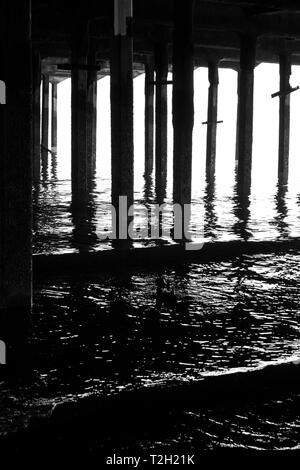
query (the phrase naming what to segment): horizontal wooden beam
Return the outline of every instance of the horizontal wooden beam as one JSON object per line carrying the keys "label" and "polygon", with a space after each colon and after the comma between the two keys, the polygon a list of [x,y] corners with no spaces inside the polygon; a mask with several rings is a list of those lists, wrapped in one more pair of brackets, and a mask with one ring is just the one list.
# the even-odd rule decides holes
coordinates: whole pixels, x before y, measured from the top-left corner
{"label": "horizontal wooden beam", "polygon": [[225,122],[222,120],[218,120],[220,121],[208,121],[202,122],[202,125],[206,125],[219,124]]}
{"label": "horizontal wooden beam", "polygon": [[271,95],[272,98],[279,97],[287,96],[289,94],[298,90],[299,90],[300,87],[299,86],[292,88],[292,87],[286,90],[279,91]]}

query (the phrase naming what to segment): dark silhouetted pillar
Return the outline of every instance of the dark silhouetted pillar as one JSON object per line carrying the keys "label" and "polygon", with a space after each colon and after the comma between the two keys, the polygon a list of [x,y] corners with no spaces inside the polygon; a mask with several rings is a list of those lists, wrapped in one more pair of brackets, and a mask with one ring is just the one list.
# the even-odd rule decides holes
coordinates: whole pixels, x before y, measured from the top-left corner
{"label": "dark silhouetted pillar", "polygon": [[[12,325],[11,336],[8,340],[9,353],[13,344],[19,341],[19,334],[24,335],[23,324],[24,320],[31,311],[32,297],[32,155],[33,151],[32,128],[33,97],[32,90],[31,22],[30,0],[10,0],[1,3],[0,36],[1,64],[0,77],[6,84],[6,104],[0,105],[0,210],[0,317],[7,313],[7,319]],[[4,340],[2,326],[0,318],[1,339]],[[17,359],[21,365],[23,359],[21,354]]]}
{"label": "dark silhouetted pillar", "polygon": [[155,146],[155,177],[156,193],[159,200],[164,199],[166,190],[167,174],[167,151],[168,115],[167,90],[167,84],[163,83],[167,81],[168,73],[168,41],[167,34],[164,30],[157,33],[162,37],[160,41],[155,43],[154,50],[156,81],[156,88],[155,123],[156,127]]}
{"label": "dark silhouetted pillar", "polygon": [[81,203],[86,199],[87,183],[87,70],[82,67],[87,65],[88,31],[88,27],[87,22],[83,20],[82,22],[78,21],[74,26],[75,29],[73,34],[72,51],[71,94],[71,108],[72,112],[71,125],[72,129],[71,134],[71,141],[72,157],[71,164],[72,186],[72,203],[76,205]]}
{"label": "dark silhouetted pillar", "polygon": [[240,65],[238,107],[238,133],[237,137],[238,143],[238,190],[247,194],[250,192],[251,186],[252,155],[253,129],[253,102],[254,80],[254,70],[256,63],[256,37],[249,35],[242,35],[241,40]]}
{"label": "dark silhouetted pillar", "polygon": [[52,85],[52,106],[51,127],[51,148],[52,152],[56,154],[57,152],[57,83],[53,82]]}
{"label": "dark silhouetted pillar", "polygon": [[34,53],[32,62],[33,78],[33,182],[40,182],[40,169],[41,147],[41,112],[40,108],[41,104],[40,96],[41,88],[41,62],[39,53]]}
{"label": "dark silhouetted pillar", "polygon": [[[127,207],[133,204],[134,177],[133,179],[134,146],[133,133],[133,54],[132,23],[132,0],[120,0],[115,2],[114,21],[114,35],[112,39],[111,60],[111,131],[112,157],[112,203],[117,211],[119,207],[119,196],[127,196]],[[119,229],[118,218],[117,218],[117,234]],[[122,238],[126,237],[126,233],[122,235],[118,234]]]}
{"label": "dark silhouetted pillar", "polygon": [[188,0],[183,3],[179,0],[175,0],[174,5],[174,22],[173,57],[173,115],[174,137],[174,156],[173,179],[173,195],[174,203],[187,204],[191,203],[191,183],[192,161],[192,139],[194,120],[194,58],[193,35],[193,0]]}
{"label": "dark silhouetted pillar", "polygon": [[154,69],[153,62],[152,58],[148,58],[147,62],[145,64],[145,176],[150,176],[153,171],[154,145]]}
{"label": "dark silhouetted pillar", "polygon": [[217,126],[218,104],[218,87],[219,83],[218,64],[216,63],[210,63],[208,67],[209,76],[209,80],[210,86],[209,85],[208,105],[207,128],[207,138],[206,161],[206,174],[207,180],[212,180],[215,176],[216,148],[217,138]]}
{"label": "dark silhouetted pillar", "polygon": [[[87,157],[88,175],[93,176],[95,172],[96,168],[96,156],[97,134],[97,69],[88,71],[88,77],[87,84],[88,88],[87,93]],[[88,63],[93,66],[96,66],[96,55],[94,51],[89,55],[88,59]]]}
{"label": "dark silhouetted pillar", "polygon": [[49,79],[48,75],[43,75],[42,94],[42,142],[41,140],[42,168],[43,176],[46,177],[48,166],[48,160],[49,138]]}
{"label": "dark silhouetted pillar", "polygon": [[238,155],[239,157],[238,144],[239,126],[239,105],[240,99],[239,101],[240,91],[240,71],[238,71],[237,74],[237,106],[236,125],[236,143],[235,162],[237,168],[238,162]]}
{"label": "dark silhouetted pillar", "polygon": [[289,152],[290,130],[290,94],[285,94],[290,87],[291,63],[290,55],[284,54],[280,56],[280,90],[283,94],[280,96],[279,123],[279,145],[278,168],[278,181],[280,185],[285,185],[288,183],[289,161]]}

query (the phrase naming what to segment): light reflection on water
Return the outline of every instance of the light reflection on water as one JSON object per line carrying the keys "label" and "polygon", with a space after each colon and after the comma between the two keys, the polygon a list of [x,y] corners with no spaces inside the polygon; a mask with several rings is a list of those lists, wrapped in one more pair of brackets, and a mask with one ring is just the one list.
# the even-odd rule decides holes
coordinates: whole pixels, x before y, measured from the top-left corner
{"label": "light reflection on water", "polygon": [[[62,390],[60,375],[67,373],[70,377],[71,392],[78,376],[81,392],[87,391],[86,386],[93,377],[117,377],[117,386],[139,382],[143,379],[155,380],[165,375],[197,377],[204,371],[226,370],[238,367],[258,365],[261,361],[276,360],[299,353],[300,347],[298,272],[299,254],[285,255],[259,255],[216,264],[178,266],[177,270],[164,268],[161,272],[148,273],[123,271],[116,275],[90,277],[77,275],[70,278],[61,278],[39,283],[36,290],[34,321],[35,325],[34,340],[37,351],[44,345],[45,357],[41,354],[39,367],[48,369],[52,362],[48,379]],[[173,286],[175,294],[165,297],[161,296],[157,287],[157,279],[162,277]]]}
{"label": "light reflection on water", "polygon": [[[57,276],[36,282],[34,300],[32,352],[35,375],[34,385],[21,393],[26,405],[19,399],[12,403],[6,398],[7,415],[2,418],[4,430],[12,427],[10,413],[14,413],[14,427],[22,421],[21,417],[43,412],[52,404],[91,394],[111,394],[129,388],[177,379],[194,380],[203,372],[225,371],[238,367],[251,367],[266,361],[276,361],[300,353],[299,302],[299,253],[246,256],[222,263],[192,264],[179,265],[175,268],[164,268],[159,271],[129,270],[125,268],[117,274]],[[168,422],[160,423],[165,429],[165,437],[162,441],[141,439],[139,450],[181,448],[190,449],[211,449],[224,446],[270,448],[298,445],[299,413],[296,412],[299,400],[297,396],[290,395],[279,400],[271,400],[234,409],[208,410],[200,412],[196,410],[178,411],[174,426],[169,427]],[[157,279],[162,277],[174,287],[174,295],[162,297],[157,286]]]}
{"label": "light reflection on water", "polygon": [[[33,351],[33,365],[36,376],[33,387],[22,393],[27,400],[25,408],[20,410],[20,400],[14,404],[15,426],[19,415],[31,415],[43,411],[52,404],[91,394],[111,394],[129,388],[177,379],[194,380],[203,372],[229,370],[238,367],[251,367],[270,360],[276,361],[300,353],[299,302],[299,253],[247,256],[222,263],[186,264],[151,272],[124,269],[117,274],[58,276],[36,283],[34,302],[32,347]],[[225,446],[268,448],[298,445],[296,430],[299,426],[298,397],[290,395],[279,401],[273,400],[236,409],[207,410],[201,413],[196,410],[180,412],[175,417],[175,426],[168,427],[168,422],[160,423],[165,429],[165,438],[161,441],[141,440],[139,450],[172,448],[207,449]],[[174,295],[162,298],[157,287],[157,279],[162,277],[174,287]],[[4,430],[7,422],[11,423],[4,416]]]}
{"label": "light reflection on water", "polygon": [[[250,240],[271,240],[286,239],[300,236],[299,212],[300,194],[286,188],[274,187],[274,192],[268,195],[254,194],[245,202],[240,201],[233,188],[230,196],[218,195],[218,188],[203,185],[199,192],[199,196],[192,201],[192,213],[191,234],[196,239],[203,239],[208,241],[217,240],[223,241],[237,239]],[[94,191],[90,194],[87,206],[74,213],[71,208],[71,186],[70,181],[47,182],[35,188],[34,199],[35,203],[34,224],[34,253],[50,253],[69,252],[81,250],[95,250],[108,248],[108,243],[103,243],[104,225],[111,227],[111,212],[109,212],[110,196],[110,179],[98,178],[96,182]],[[135,193],[136,209],[136,227],[142,219],[143,213],[138,205],[148,205],[155,202],[155,194],[152,186],[146,183],[145,187]],[[167,226],[171,228],[171,194],[166,197],[167,209]]]}

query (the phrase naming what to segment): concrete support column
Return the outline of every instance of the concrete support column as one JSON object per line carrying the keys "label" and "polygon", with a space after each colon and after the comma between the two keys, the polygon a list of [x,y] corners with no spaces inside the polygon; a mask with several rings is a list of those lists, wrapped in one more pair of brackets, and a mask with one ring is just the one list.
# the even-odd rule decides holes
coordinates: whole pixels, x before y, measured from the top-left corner
{"label": "concrete support column", "polygon": [[206,160],[206,177],[208,181],[213,180],[215,176],[216,147],[217,133],[218,97],[218,88],[219,82],[218,63],[209,63],[208,67],[209,83],[210,83],[208,97],[208,104],[207,127],[207,137]]}
{"label": "concrete support column", "polygon": [[174,137],[174,154],[173,177],[173,195],[174,203],[185,204],[190,204],[191,200],[192,147],[192,138],[194,122],[194,58],[193,35],[193,0],[187,0],[183,6],[181,0],[174,0],[174,26],[173,49],[173,115]]}
{"label": "concrete support column", "polygon": [[159,33],[162,38],[160,41],[155,43],[154,52],[156,79],[156,101],[155,108],[156,112],[155,119],[156,130],[155,151],[155,183],[157,196],[160,201],[164,199],[166,190],[167,174],[167,149],[168,114],[167,91],[167,85],[163,83],[167,81],[168,73],[168,40],[165,32],[163,31]]}
{"label": "concrete support column", "polygon": [[[96,156],[97,134],[97,70],[91,70],[88,72],[87,83],[87,149],[87,170],[89,176],[93,176],[95,172],[96,168]],[[94,51],[88,58],[88,63],[93,66],[96,66],[96,59]]]}
{"label": "concrete support column", "polygon": [[145,64],[145,175],[146,177],[151,175],[153,171],[154,145],[154,66],[152,58],[148,58],[147,62]]}
{"label": "concrete support column", "polygon": [[33,83],[33,182],[40,182],[40,168],[41,146],[41,113],[40,108],[41,102],[40,98],[41,86],[41,62],[39,53],[35,52],[32,59]]}
{"label": "concrete support column", "polygon": [[289,152],[290,130],[290,94],[284,94],[290,87],[291,63],[291,57],[285,53],[280,56],[280,92],[284,93],[279,99],[279,145],[278,168],[278,181],[280,185],[285,185],[288,183],[289,161]]}
{"label": "concrete support column", "polygon": [[242,35],[241,40],[240,65],[238,107],[238,133],[237,137],[238,153],[238,177],[237,181],[239,190],[246,193],[250,193],[251,185],[252,155],[253,129],[253,102],[254,80],[254,70],[256,63],[256,37],[251,35]]}
{"label": "concrete support column", "polygon": [[74,31],[72,45],[72,61],[71,84],[71,108],[72,112],[71,123],[71,148],[72,152],[71,163],[72,189],[72,203],[75,205],[80,204],[85,201],[87,188],[87,70],[79,66],[86,66],[87,62],[88,34],[88,27],[87,23],[84,19],[82,22],[78,21],[74,26]]}
{"label": "concrete support column", "polygon": [[51,95],[52,101],[52,107],[51,126],[51,149],[54,154],[58,153],[57,152],[57,83],[53,82],[52,85],[52,97]]}
{"label": "concrete support column", "polygon": [[[127,207],[133,204],[134,196],[134,177],[133,173],[134,153],[133,124],[133,53],[132,22],[132,0],[115,0],[114,5],[114,35],[112,39],[111,58],[111,122],[112,178],[112,203],[118,212],[119,206],[119,196],[127,196]],[[127,237],[126,234],[119,234],[119,219],[117,216],[117,238]]]}
{"label": "concrete support column", "polygon": [[[32,133],[33,127],[32,120],[33,106],[31,28],[31,9],[29,0],[11,0],[2,2],[1,8],[0,31],[0,42],[1,60],[0,79],[6,83],[6,91],[5,104],[0,105],[0,222],[0,317],[1,339],[4,340],[1,318],[4,316],[14,329],[7,345],[9,355],[14,343],[18,342],[20,329],[31,310],[32,298],[32,160],[33,146]],[[21,364],[22,355],[17,358]],[[8,359],[8,366],[11,361],[11,355]]]}
{"label": "concrete support column", "polygon": [[47,75],[43,75],[42,94],[42,132],[41,145],[42,165],[42,169],[44,177],[46,177],[48,167],[48,163],[49,133],[49,78]]}

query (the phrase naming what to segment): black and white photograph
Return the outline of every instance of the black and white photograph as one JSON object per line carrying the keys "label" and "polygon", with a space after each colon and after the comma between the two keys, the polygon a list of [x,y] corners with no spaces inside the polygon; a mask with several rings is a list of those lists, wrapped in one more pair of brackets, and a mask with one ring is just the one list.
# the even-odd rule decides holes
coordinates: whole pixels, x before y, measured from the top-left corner
{"label": "black and white photograph", "polygon": [[0,0],[0,457],[41,458],[39,469],[51,458],[94,458],[99,469],[112,467],[143,468],[159,465],[185,465],[205,469],[204,458],[276,455],[296,456],[300,447],[300,1],[289,0],[57,0]]}

